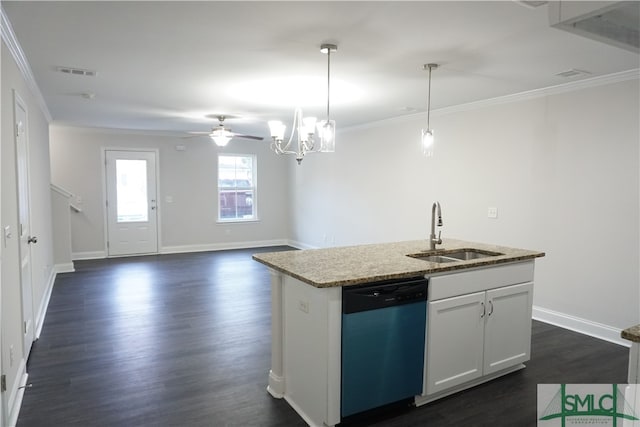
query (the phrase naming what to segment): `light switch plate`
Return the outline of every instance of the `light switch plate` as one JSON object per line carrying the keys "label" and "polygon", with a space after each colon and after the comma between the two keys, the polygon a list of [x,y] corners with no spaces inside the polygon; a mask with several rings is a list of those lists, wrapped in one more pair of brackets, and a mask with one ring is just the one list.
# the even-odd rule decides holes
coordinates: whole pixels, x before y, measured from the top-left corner
{"label": "light switch plate", "polygon": [[488,214],[488,218],[497,219],[498,215],[498,212],[497,207],[490,207],[489,206],[487,216]]}

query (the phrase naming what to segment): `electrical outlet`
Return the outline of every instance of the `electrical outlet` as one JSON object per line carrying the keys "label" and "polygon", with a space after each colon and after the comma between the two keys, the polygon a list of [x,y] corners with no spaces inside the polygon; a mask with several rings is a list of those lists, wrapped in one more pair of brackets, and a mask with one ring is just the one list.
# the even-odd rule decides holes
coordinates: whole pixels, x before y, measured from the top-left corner
{"label": "electrical outlet", "polygon": [[497,207],[489,207],[488,210],[488,218],[497,219],[498,215],[498,211]]}
{"label": "electrical outlet", "polygon": [[303,312],[305,313],[309,313],[309,302],[307,301],[299,300],[298,305],[298,309]]}

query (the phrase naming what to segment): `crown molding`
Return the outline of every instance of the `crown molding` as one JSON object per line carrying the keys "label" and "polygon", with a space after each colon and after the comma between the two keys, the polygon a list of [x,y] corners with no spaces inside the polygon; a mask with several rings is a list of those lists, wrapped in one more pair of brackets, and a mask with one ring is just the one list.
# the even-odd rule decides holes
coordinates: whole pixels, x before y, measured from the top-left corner
{"label": "crown molding", "polygon": [[[561,84],[488,99],[431,110],[431,116],[436,117],[461,112],[469,111],[488,107],[498,105],[511,103],[554,95],[632,80],[640,79],[640,68],[637,68],[629,70],[580,80]],[[385,119],[375,122],[340,129],[346,132],[354,130],[358,130],[369,129],[373,127],[382,127],[393,124],[423,120],[427,112],[421,112]]]}
{"label": "crown molding", "polygon": [[11,25],[3,9],[0,6],[0,26],[2,39],[5,43],[16,63],[18,68],[40,109],[48,122],[51,122],[53,119],[35,79],[28,61],[19,43]]}
{"label": "crown molding", "polygon": [[565,93],[580,90],[597,87],[609,84],[632,80],[640,78],[640,69],[637,68],[629,70],[580,80],[518,93],[459,105],[455,106],[447,107],[432,111],[432,114],[442,115],[488,107],[495,105],[505,104]]}

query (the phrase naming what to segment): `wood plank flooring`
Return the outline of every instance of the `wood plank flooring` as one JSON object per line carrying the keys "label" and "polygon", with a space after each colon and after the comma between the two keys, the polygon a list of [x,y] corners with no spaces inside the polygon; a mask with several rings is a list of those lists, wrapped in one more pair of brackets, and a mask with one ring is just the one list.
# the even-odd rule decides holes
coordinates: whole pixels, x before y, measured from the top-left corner
{"label": "wood plank flooring", "polygon": [[[266,268],[250,258],[255,252],[290,249],[285,247],[97,260],[76,262],[76,272],[58,275],[41,336],[34,346],[28,365],[30,388],[26,391],[17,427],[58,426],[292,426],[306,425],[284,400],[273,399],[266,391],[267,377],[270,366],[270,279]],[[535,426],[537,383],[625,383],[628,358],[628,349],[538,322],[533,323],[532,359],[525,369],[492,382],[418,408],[400,409],[366,419],[354,425],[399,426]]]}

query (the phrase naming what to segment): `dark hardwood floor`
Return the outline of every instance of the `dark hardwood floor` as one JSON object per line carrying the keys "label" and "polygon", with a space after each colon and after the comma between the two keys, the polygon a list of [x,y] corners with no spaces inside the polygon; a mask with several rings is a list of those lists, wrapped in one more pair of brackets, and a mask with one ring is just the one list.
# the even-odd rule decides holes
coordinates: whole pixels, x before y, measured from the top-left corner
{"label": "dark hardwood floor", "polygon": [[[30,387],[25,394],[17,426],[306,426],[303,421],[284,400],[273,399],[266,391],[267,377],[270,366],[270,279],[266,268],[250,258],[252,253],[288,249],[287,247],[124,258],[76,262],[76,273],[58,274],[40,339],[34,345],[28,366]],[[402,409],[363,420],[358,425],[397,426],[536,426],[536,388],[539,383],[625,383],[628,358],[628,349],[538,322],[533,323],[532,359],[524,370],[419,408]]]}

